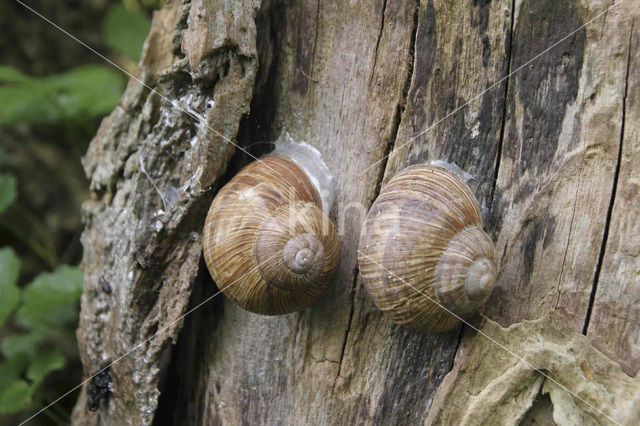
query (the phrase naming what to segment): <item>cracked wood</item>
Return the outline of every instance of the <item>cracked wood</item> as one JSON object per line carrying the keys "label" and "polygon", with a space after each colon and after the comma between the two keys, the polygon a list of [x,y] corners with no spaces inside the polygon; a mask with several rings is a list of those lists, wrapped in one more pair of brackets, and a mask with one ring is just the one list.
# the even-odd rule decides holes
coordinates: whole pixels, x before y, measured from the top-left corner
{"label": "cracked wood", "polygon": [[[460,366],[460,330],[438,335],[409,332],[389,323],[374,307],[359,283],[355,251],[364,214],[383,183],[406,165],[436,160],[454,163],[471,175],[470,186],[485,209],[482,215],[503,259],[499,285],[484,314],[504,326],[558,309],[573,330],[586,330],[587,338],[634,375],[638,368],[637,237],[638,79],[637,52],[639,7],[628,0],[524,68],[527,61],[605,9],[608,2],[509,0],[479,1],[305,1],[265,0],[258,11],[254,2],[234,3],[204,1],[172,1],[156,15],[140,71],[141,78],[170,98],[205,115],[210,126],[260,155],[283,131],[320,149],[340,184],[332,215],[342,239],[343,256],[339,272],[329,293],[313,308],[284,317],[262,317],[243,311],[219,296],[211,301],[176,324],[112,368],[116,391],[95,415],[87,412],[84,393],[74,412],[75,422],[116,424],[129,416],[138,424],[161,423],[189,424],[286,423],[421,423],[427,417],[441,381],[454,365]],[[87,203],[84,266],[87,278],[79,334],[87,374],[179,316],[213,295],[216,289],[202,269],[198,236],[213,191],[248,160],[215,134],[132,82],[118,109],[105,120],[84,162],[92,183],[93,200]],[[522,416],[540,390],[542,381],[534,378],[522,391]],[[111,297],[99,292],[102,275],[114,285]],[[181,188],[188,180],[192,189],[174,199],[172,189]],[[474,340],[464,341],[462,349],[481,349]],[[154,231],[158,209],[163,211],[158,231]]]}

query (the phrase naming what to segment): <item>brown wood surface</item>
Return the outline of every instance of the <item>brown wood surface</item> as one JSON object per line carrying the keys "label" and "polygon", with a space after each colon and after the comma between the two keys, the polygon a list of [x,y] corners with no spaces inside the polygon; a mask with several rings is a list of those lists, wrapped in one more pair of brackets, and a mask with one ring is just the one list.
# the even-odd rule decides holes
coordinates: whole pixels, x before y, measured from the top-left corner
{"label": "brown wood surface", "polygon": [[[617,35],[624,46],[624,37],[628,38],[626,72],[624,79],[624,91],[621,96],[622,100],[621,122],[615,185],[609,207],[610,218],[603,242],[603,251],[601,255],[601,265],[592,291],[593,303],[590,319],[585,327],[588,336],[600,350],[620,362],[626,373],[636,376],[640,368],[640,222],[638,215],[640,204],[640,59],[638,55],[640,40],[639,23],[637,13],[630,30]],[[619,53],[624,56],[624,49]]]}
{"label": "brown wood surface", "polygon": [[[104,120],[83,161],[93,196],[84,205],[85,230],[82,237],[85,280],[78,336],[82,361],[87,377],[113,362],[108,370],[112,396],[99,412],[89,412],[90,395],[106,383],[93,381],[85,385],[73,414],[73,422],[80,424],[151,424],[157,405],[160,380],[182,325],[181,316],[186,312],[201,258],[200,235],[204,216],[212,198],[211,186],[222,174],[234,150],[224,139],[237,134],[241,117],[248,112],[257,66],[255,43],[255,5],[250,1],[234,3],[236,8],[224,14],[206,14],[207,8],[222,8],[222,2],[186,5],[173,1],[155,15],[136,80],[131,80],[117,108]],[[206,126],[184,111],[198,111],[206,118]],[[184,31],[181,38],[173,38],[176,27]]]}
{"label": "brown wood surface", "polygon": [[[84,160],[93,195],[85,210],[85,289],[78,335],[87,376],[144,339],[161,333],[110,368],[113,392],[96,413],[87,412],[87,384],[73,413],[76,424],[166,424],[348,424],[417,424],[427,418],[442,378],[484,337],[466,334],[460,349],[461,328],[442,334],[417,333],[393,325],[376,310],[358,280],[357,243],[363,217],[384,182],[407,165],[437,160],[455,164],[471,177],[468,182],[483,208],[485,227],[494,238],[502,266],[498,286],[484,313],[503,326],[541,317],[555,309],[566,318],[567,331],[585,332],[590,341],[634,376],[639,368],[640,210],[638,21],[640,8],[635,0],[625,0],[581,29],[611,3],[539,0],[449,1],[258,1],[173,0],[156,14],[138,76],[173,102],[204,115],[206,127],[132,80],[119,106],[102,125]],[[269,318],[245,312],[220,296],[207,300],[217,291],[201,262],[200,232],[212,195],[249,159],[208,126],[258,155],[283,133],[319,148],[335,176],[339,192],[331,214],[342,240],[342,264],[332,287],[319,303],[301,313]],[[544,382],[537,378],[518,391],[523,419]],[[112,283],[112,295],[101,291],[101,277]],[[538,400],[535,410],[552,406]],[[197,309],[180,320],[189,307]]]}

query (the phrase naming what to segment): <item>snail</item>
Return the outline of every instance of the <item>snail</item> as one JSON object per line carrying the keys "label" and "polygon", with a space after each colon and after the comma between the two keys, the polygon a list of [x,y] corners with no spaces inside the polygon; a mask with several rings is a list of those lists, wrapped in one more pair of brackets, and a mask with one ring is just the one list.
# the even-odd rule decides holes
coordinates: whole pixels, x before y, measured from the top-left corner
{"label": "snail", "polygon": [[378,308],[393,321],[410,329],[437,332],[451,330],[463,319],[478,311],[486,302],[495,284],[498,269],[494,246],[490,237],[483,231],[479,205],[468,186],[454,173],[445,168],[428,165],[416,165],[405,169],[393,177],[383,189],[368,213],[361,231],[358,254],[360,273],[368,293]]}
{"label": "snail", "polygon": [[277,315],[299,311],[315,302],[325,291],[338,267],[340,256],[340,242],[335,228],[327,214],[332,202],[332,179],[317,150],[309,145],[285,142],[279,144],[274,152],[246,166],[221,189],[213,200],[206,218],[203,234],[203,250],[206,264],[216,284],[229,299],[246,310],[265,315]]}

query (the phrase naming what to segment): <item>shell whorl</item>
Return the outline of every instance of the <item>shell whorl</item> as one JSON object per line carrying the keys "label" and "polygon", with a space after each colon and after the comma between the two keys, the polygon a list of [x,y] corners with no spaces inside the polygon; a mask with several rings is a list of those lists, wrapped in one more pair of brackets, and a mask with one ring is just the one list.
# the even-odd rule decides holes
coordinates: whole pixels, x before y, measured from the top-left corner
{"label": "shell whorl", "polygon": [[266,220],[258,232],[254,246],[254,252],[259,270],[266,283],[283,290],[292,291],[301,291],[306,289],[315,282],[322,273],[326,263],[325,244],[331,244],[335,242],[322,237],[323,220],[327,217],[312,203],[290,203],[276,210],[271,217]]}
{"label": "shell whorl", "polygon": [[287,242],[283,249],[283,259],[284,263],[288,269],[295,273],[305,273],[311,270],[317,269],[317,265],[324,263],[324,251],[321,242],[314,236],[307,233],[298,235]]}
{"label": "shell whorl", "polygon": [[472,226],[462,230],[455,235],[441,256],[436,272],[436,278],[434,283],[436,296],[443,305],[461,317],[465,317],[479,310],[489,297],[495,285],[497,270],[495,263],[495,256],[492,242],[486,233],[478,226]]}
{"label": "shell whorl", "polygon": [[288,313],[300,310],[314,302],[324,293],[339,263],[340,245],[336,230],[330,220],[322,211],[322,204],[319,194],[300,166],[288,157],[281,155],[269,155],[247,166],[219,191],[210,208],[205,224],[203,243],[206,264],[217,285],[234,303],[253,312],[271,315]]}
{"label": "shell whorl", "polygon": [[497,272],[497,264],[492,241],[483,230],[479,206],[467,185],[453,173],[443,168],[426,165],[408,167],[393,177],[383,189],[369,211],[361,232],[359,256],[360,272],[367,290],[376,305],[392,320],[409,328],[427,331],[447,331],[459,323],[457,316],[464,318],[479,310],[486,301],[494,285]]}

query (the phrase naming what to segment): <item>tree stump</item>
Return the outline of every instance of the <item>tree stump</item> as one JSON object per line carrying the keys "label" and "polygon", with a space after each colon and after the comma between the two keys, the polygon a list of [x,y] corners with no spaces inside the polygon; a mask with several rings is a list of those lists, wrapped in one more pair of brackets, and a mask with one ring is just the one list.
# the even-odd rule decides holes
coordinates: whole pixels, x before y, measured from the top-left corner
{"label": "tree stump", "polygon": [[[83,235],[85,283],[78,336],[86,377],[111,363],[107,397],[96,397],[95,380],[85,385],[72,417],[77,424],[388,424],[447,423],[452,418],[441,403],[465,370],[481,369],[482,356],[472,355],[490,342],[467,326],[442,334],[417,333],[394,326],[375,309],[358,280],[357,242],[364,215],[385,182],[407,165],[438,160],[455,164],[470,175],[469,184],[483,207],[485,226],[494,239],[501,264],[498,286],[485,308],[486,319],[471,322],[486,333],[558,312],[566,335],[582,334],[630,377],[640,370],[640,220],[640,62],[638,57],[640,5],[634,2],[522,0],[466,1],[392,1],[170,0],[154,17],[137,76],[147,87],[132,79],[118,107],[103,122],[83,161],[93,194],[84,209],[86,228]],[[203,265],[200,237],[207,209],[216,192],[250,158],[234,144],[259,157],[283,132],[320,150],[337,180],[337,199],[331,214],[342,240],[342,264],[330,290],[319,303],[300,313],[277,317],[258,316],[239,309],[219,294]],[[551,384],[539,373],[501,400],[518,406],[499,420],[509,424],[521,422]],[[551,394],[556,422],[568,421],[570,411],[555,411],[559,403],[584,404],[570,393]],[[511,349],[523,358],[529,356],[516,335]],[[473,406],[492,404],[496,394],[482,394]]]}

